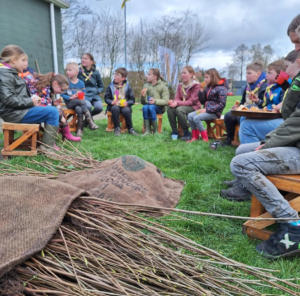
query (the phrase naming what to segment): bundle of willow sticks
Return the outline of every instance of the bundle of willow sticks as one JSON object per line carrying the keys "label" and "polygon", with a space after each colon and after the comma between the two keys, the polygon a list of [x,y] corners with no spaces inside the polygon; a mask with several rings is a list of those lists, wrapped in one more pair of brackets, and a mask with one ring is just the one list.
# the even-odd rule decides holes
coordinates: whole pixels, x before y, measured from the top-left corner
{"label": "bundle of willow sticks", "polygon": [[274,295],[300,295],[300,287],[295,280],[282,280],[273,275],[275,271],[248,266],[227,258],[212,250],[198,244],[142,216],[140,212],[130,211],[124,207],[91,197],[80,197],[70,207],[62,224],[45,249],[14,269],[0,280],[0,295],[38,295],[80,295],[84,296],[97,295],[131,295],[167,295],[171,296],[180,295],[209,295],[213,296],[226,295],[262,295],[262,291],[267,287],[269,291],[274,289]]}

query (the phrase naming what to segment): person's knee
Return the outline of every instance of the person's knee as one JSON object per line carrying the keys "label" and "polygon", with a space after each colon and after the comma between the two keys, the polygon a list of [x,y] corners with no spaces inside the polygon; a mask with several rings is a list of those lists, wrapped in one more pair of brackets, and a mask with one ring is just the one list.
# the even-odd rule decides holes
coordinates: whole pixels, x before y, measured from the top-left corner
{"label": "person's knee", "polygon": [[83,112],[82,108],[80,107],[82,106],[76,106],[75,108],[75,112],[78,114],[82,114]]}
{"label": "person's knee", "polygon": [[195,117],[196,116],[192,115],[192,113],[189,113],[187,116],[187,117],[189,121],[194,121]]}
{"label": "person's knee", "polygon": [[120,110],[119,106],[114,105],[114,106],[111,107],[110,110],[112,113],[119,113],[120,111]]}
{"label": "person's knee", "polygon": [[142,109],[144,112],[148,112],[149,110],[149,105],[144,105]]}
{"label": "person's knee", "polygon": [[47,118],[48,117],[46,121],[46,123],[50,121],[53,125],[58,126],[59,122],[59,120],[60,116],[59,111],[56,107],[50,106],[45,108],[45,112],[46,110],[48,114]]}

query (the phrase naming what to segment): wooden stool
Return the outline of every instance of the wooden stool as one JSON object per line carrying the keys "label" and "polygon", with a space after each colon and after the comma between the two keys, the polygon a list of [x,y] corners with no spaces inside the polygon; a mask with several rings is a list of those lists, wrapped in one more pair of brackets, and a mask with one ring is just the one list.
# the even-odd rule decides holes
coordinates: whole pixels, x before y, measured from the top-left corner
{"label": "wooden stool", "polygon": [[[112,118],[112,113],[109,111],[107,111],[108,123],[106,130],[108,132],[114,132],[114,126]],[[121,124],[121,133],[126,133],[128,131],[127,128],[125,119],[123,115],[121,113],[119,116],[119,120]]]}
{"label": "wooden stool", "polygon": [[62,109],[66,118],[68,122],[70,132],[77,132],[77,125],[78,117],[76,111],[72,109]]}
{"label": "wooden stool", "polygon": [[178,135],[179,137],[183,137],[184,136],[184,132],[182,128],[179,123],[179,120],[178,123]]}
{"label": "wooden stool", "polygon": [[239,137],[239,133],[240,125],[238,124],[239,125],[235,125],[234,139],[231,144],[231,145],[235,146],[239,146],[240,144]]}
{"label": "wooden stool", "polygon": [[[158,125],[158,133],[161,133],[162,129],[162,124],[163,114],[157,114],[156,117],[157,115]],[[142,133],[146,132],[145,131],[145,127],[143,122],[143,126]],[[151,127],[152,125],[152,120],[151,122]]]}
{"label": "wooden stool", "polygon": [[[276,187],[279,191],[280,190],[284,191],[289,193],[283,197],[288,200],[292,208],[299,212],[300,210],[300,175],[270,175],[266,176]],[[266,227],[275,223],[275,221],[261,221],[257,220],[255,221],[249,220],[243,224],[243,233],[249,235],[247,236],[259,239],[264,240],[268,239],[272,232],[263,229]],[[272,218],[272,216],[266,211],[261,203],[257,199],[253,194],[250,213],[250,217]]]}
{"label": "wooden stool", "polygon": [[[37,142],[38,138],[39,124],[22,124],[3,122],[4,143],[4,147],[1,152],[5,160],[10,156],[33,156],[37,155]],[[22,131],[23,135],[14,140],[14,131]],[[30,150],[28,151],[18,151],[20,150]]]}
{"label": "wooden stool", "polygon": [[218,139],[216,140],[226,139],[227,135],[226,132],[226,128],[224,122],[224,117],[222,114],[221,118],[208,121],[206,121],[208,137],[212,139]]}

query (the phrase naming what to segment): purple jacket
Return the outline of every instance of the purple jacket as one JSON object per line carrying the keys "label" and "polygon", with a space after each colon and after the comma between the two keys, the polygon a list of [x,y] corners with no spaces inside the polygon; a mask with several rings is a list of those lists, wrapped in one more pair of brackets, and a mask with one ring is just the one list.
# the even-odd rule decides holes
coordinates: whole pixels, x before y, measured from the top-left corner
{"label": "purple jacket", "polygon": [[203,92],[199,91],[198,95],[200,103],[203,105],[206,110],[206,113],[216,114],[220,119],[223,109],[225,108],[228,90],[229,87],[226,79],[221,79],[223,80],[220,80],[218,85],[213,87],[207,87]]}

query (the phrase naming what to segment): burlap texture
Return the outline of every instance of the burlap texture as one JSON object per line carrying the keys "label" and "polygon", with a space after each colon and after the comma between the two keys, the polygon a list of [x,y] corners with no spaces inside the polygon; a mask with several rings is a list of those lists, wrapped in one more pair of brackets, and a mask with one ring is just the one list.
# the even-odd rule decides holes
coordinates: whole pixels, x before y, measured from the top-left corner
{"label": "burlap texture", "polygon": [[152,164],[147,162],[136,156],[125,155],[115,159],[103,161],[97,169],[92,169],[68,173],[58,178],[61,182],[73,185],[79,188],[87,191],[91,195],[105,200],[123,203],[144,205],[173,208],[177,205],[184,186],[184,182],[163,177],[161,170]]}
{"label": "burlap texture", "polygon": [[1,190],[0,197],[0,277],[5,273],[37,252],[41,251],[47,244],[60,225],[65,215],[68,208],[74,199],[85,193],[85,191],[72,186],[58,181],[34,177],[2,177],[0,180],[0,186]]}

